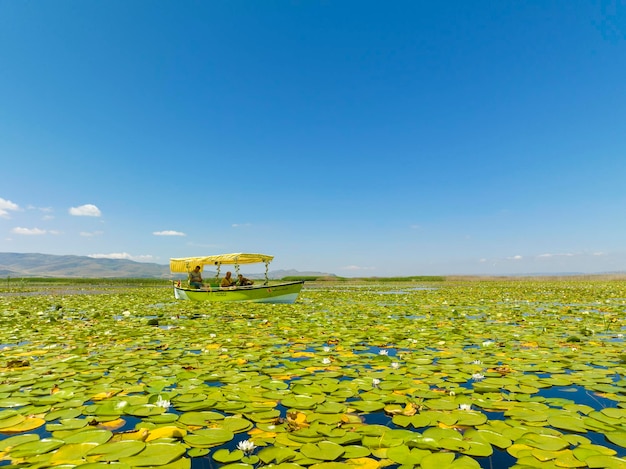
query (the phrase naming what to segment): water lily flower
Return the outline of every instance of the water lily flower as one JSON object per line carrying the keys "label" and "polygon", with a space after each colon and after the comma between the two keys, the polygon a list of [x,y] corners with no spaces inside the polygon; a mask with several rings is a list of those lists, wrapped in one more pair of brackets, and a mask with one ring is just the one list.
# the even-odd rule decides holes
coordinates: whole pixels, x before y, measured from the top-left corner
{"label": "water lily flower", "polygon": [[250,440],[246,440],[239,442],[237,445],[237,449],[238,449],[244,452],[244,454],[248,455],[252,453],[256,447],[256,445]]}
{"label": "water lily flower", "polygon": [[391,365],[392,368],[395,369],[399,369],[400,367],[400,363],[396,362],[392,362]]}
{"label": "water lily flower", "polygon": [[323,364],[327,365],[331,363],[331,359],[329,358],[324,358],[322,361]]}
{"label": "water lily flower", "polygon": [[456,395],[455,391],[449,391],[449,396],[453,397],[454,396]]}
{"label": "water lily flower", "polygon": [[473,363],[472,364],[476,365],[480,365],[482,364],[481,360],[475,360],[471,362]]}
{"label": "water lily flower", "polygon": [[384,356],[388,356],[388,350],[380,350],[379,353],[379,355]]}
{"label": "water lily flower", "polygon": [[123,316],[127,317],[131,315],[130,311],[126,310],[127,311],[123,311],[122,314]]}
{"label": "water lily flower", "polygon": [[380,379],[374,378],[372,381],[372,385],[374,388],[378,388],[379,385],[381,381]]}
{"label": "water lily flower", "polygon": [[117,410],[119,410],[125,407],[128,403],[128,402],[123,400],[116,403],[115,408]]}
{"label": "water lily flower", "polygon": [[164,400],[161,395],[159,395],[157,400],[155,403],[155,404],[157,407],[161,407],[167,410],[171,405],[170,401],[168,400]]}
{"label": "water lily flower", "polygon": [[324,348],[323,346],[323,351],[326,352],[330,352],[331,348],[327,346],[325,346]]}
{"label": "water lily flower", "polygon": [[212,333],[210,334],[209,335],[210,338],[215,338],[216,336],[216,334],[214,333]]}
{"label": "water lily flower", "polygon": [[482,344],[483,347],[487,347],[492,345],[496,342],[489,340],[488,341],[484,341]]}
{"label": "water lily flower", "polygon": [[460,410],[465,411],[470,411],[471,409],[471,404],[460,404],[459,407]]}
{"label": "water lily flower", "polygon": [[476,373],[472,374],[472,380],[477,381],[483,380],[486,377],[483,374],[479,373]]}

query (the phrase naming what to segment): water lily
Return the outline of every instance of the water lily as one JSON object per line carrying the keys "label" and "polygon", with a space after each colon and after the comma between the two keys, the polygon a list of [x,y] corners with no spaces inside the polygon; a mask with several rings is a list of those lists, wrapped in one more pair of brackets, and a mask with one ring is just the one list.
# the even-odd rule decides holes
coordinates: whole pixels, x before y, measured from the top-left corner
{"label": "water lily", "polygon": [[331,359],[329,358],[324,358],[322,361],[323,364],[327,365],[331,363]]}
{"label": "water lily", "polygon": [[167,410],[171,405],[170,401],[168,400],[164,400],[161,395],[159,395],[157,400],[155,403],[155,404],[157,407],[161,407]]}
{"label": "water lily", "polygon": [[484,341],[482,344],[483,347],[487,347],[492,345],[496,342],[489,340],[488,341]]}
{"label": "water lily", "polygon": [[480,360],[476,360],[472,361],[472,364],[477,365],[481,365],[482,363],[482,361]]}
{"label": "water lily", "polygon": [[471,409],[471,404],[460,404],[459,407],[460,410],[465,411],[470,411]]}
{"label": "water lily", "polygon": [[379,355],[384,356],[388,356],[388,350],[380,350],[379,353]]}
{"label": "water lily", "polygon": [[372,386],[377,389],[381,381],[380,379],[375,378],[373,379],[372,380]]}
{"label": "water lily", "polygon": [[256,447],[256,445],[250,440],[246,440],[239,442],[237,445],[237,449],[238,449],[244,452],[244,454],[248,455],[252,453]]}
{"label": "water lily", "polygon": [[330,352],[331,350],[331,348],[327,346],[324,346],[323,349],[324,352]]}
{"label": "water lily", "polygon": [[400,363],[396,362],[392,362],[390,366],[394,369],[399,369],[400,367]]}
{"label": "water lily", "polygon": [[476,373],[472,374],[472,380],[477,381],[483,380],[486,377],[483,374],[479,373]]}

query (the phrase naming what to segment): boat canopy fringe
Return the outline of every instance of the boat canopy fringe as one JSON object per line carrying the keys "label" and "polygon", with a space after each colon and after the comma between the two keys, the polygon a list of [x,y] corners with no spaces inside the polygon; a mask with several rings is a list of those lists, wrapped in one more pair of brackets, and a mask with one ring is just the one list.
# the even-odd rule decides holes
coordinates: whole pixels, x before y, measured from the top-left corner
{"label": "boat canopy fringe", "polygon": [[218,270],[221,265],[233,265],[237,266],[243,264],[264,263],[267,271],[267,265],[273,260],[273,256],[263,254],[243,253],[226,254],[207,256],[179,258],[170,258],[170,271],[173,273],[188,273],[199,265],[203,271],[205,265],[217,266]]}

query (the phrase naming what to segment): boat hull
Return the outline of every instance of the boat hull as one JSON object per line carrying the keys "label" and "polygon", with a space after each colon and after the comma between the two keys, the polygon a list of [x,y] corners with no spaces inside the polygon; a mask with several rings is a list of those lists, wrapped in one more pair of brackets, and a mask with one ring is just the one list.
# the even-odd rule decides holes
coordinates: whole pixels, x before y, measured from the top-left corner
{"label": "boat hull", "polygon": [[214,288],[207,290],[202,290],[185,288],[174,285],[174,294],[176,299],[196,301],[223,302],[246,302],[269,303],[285,303],[290,304],[295,302],[305,281],[297,281],[272,285],[265,285],[241,287]]}

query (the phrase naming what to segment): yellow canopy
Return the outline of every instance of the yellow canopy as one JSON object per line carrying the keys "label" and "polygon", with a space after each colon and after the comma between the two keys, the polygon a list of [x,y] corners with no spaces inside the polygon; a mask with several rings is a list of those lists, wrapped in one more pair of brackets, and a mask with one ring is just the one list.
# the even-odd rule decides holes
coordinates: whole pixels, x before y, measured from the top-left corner
{"label": "yellow canopy", "polygon": [[218,255],[197,257],[175,258],[170,258],[170,271],[175,272],[188,273],[198,265],[203,269],[205,265],[214,265],[218,266],[223,264],[230,265],[236,265],[258,263],[268,263],[273,260],[273,256],[261,254],[241,253],[233,253],[231,254],[224,254]]}

